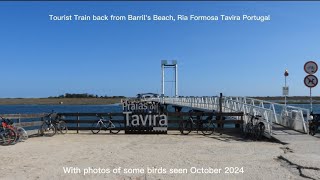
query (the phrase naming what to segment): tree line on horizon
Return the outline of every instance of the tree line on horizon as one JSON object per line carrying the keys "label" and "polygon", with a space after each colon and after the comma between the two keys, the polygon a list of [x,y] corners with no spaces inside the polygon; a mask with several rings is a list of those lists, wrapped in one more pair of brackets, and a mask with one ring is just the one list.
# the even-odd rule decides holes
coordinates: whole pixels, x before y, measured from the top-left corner
{"label": "tree line on horizon", "polygon": [[56,96],[51,96],[47,98],[127,98],[124,96],[110,96],[104,95],[106,96],[101,96],[93,94],[85,93],[65,93],[67,94]]}

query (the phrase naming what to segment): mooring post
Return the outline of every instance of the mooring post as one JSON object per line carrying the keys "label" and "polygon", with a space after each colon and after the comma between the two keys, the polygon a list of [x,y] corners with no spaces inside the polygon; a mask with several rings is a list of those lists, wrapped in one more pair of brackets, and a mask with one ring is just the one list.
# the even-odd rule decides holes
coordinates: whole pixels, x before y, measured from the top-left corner
{"label": "mooring post", "polygon": [[79,112],[78,111],[77,120],[77,133],[79,133],[79,118],[80,120],[79,116]]}

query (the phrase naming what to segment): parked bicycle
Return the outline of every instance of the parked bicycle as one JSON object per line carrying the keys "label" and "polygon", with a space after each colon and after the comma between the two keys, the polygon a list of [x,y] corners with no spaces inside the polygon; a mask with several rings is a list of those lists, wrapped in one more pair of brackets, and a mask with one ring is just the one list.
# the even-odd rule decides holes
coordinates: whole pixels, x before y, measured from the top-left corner
{"label": "parked bicycle", "polygon": [[180,124],[180,130],[181,134],[186,135],[188,135],[191,131],[196,130],[197,132],[200,131],[205,135],[209,135],[213,134],[215,127],[215,126],[213,123],[213,122],[212,118],[201,119],[204,117],[200,116],[199,118],[195,117],[193,117],[191,113],[194,111],[191,111],[193,110],[189,111],[190,115],[189,119],[187,120],[182,121]]}
{"label": "parked bicycle", "polygon": [[14,123],[12,121],[8,119],[3,119],[5,118],[1,117],[2,121],[1,120],[0,135],[0,144],[5,145],[15,144],[17,141],[17,133],[11,125]]}
{"label": "parked bicycle", "polygon": [[95,134],[99,133],[102,129],[106,131],[109,130],[111,131],[109,132],[115,134],[119,133],[119,132],[121,128],[121,124],[117,121],[112,122],[112,117],[109,113],[109,119],[107,120],[102,116],[97,114],[96,116],[100,119],[98,121],[93,123],[92,125],[92,129],[91,130],[93,134]]}
{"label": "parked bicycle", "polygon": [[40,131],[40,135],[44,136],[48,136],[51,137],[55,135],[57,131],[55,124],[53,122],[53,112],[52,112],[42,118],[43,123],[40,128],[39,131]]}
{"label": "parked bicycle", "polygon": [[[17,135],[16,142],[19,142],[24,141],[28,139],[28,135],[25,129],[21,127],[15,126],[12,120],[7,119],[5,122],[6,122],[6,126],[11,129],[15,131]],[[5,120],[2,116],[1,118],[4,120]]]}
{"label": "parked bicycle", "polygon": [[[28,139],[28,135],[24,128],[15,126],[12,120],[8,119],[6,119],[0,116],[1,120],[2,119],[1,123],[2,127],[2,133],[6,132],[4,130],[10,131],[10,133],[8,133],[13,135],[13,136],[8,139],[6,136],[1,136],[2,142],[5,144],[14,144],[18,142],[23,141]],[[14,136],[12,130],[15,134]]]}
{"label": "parked bicycle", "polygon": [[66,123],[62,120],[60,118],[57,114],[53,111],[47,115],[43,118],[43,122],[44,121],[40,128],[40,134],[43,135],[51,137],[52,136],[56,134],[57,132],[62,134],[66,134],[68,130]]}
{"label": "parked bicycle", "polygon": [[60,116],[56,116],[55,120],[53,122],[57,130],[57,132],[62,133],[60,134],[65,134],[69,131],[68,130],[66,123],[62,120],[61,120]]}
{"label": "parked bicycle", "polygon": [[313,118],[309,121],[309,134],[313,136],[316,134],[319,128],[320,120],[319,122],[320,117],[319,115],[315,115],[311,114]]}
{"label": "parked bicycle", "polygon": [[244,132],[245,136],[246,137],[250,137],[256,140],[260,140],[262,137],[265,130],[265,126],[263,122],[261,122],[261,120],[262,116],[258,115],[254,115],[247,113],[246,116],[247,114],[250,118],[250,119],[245,126]]}

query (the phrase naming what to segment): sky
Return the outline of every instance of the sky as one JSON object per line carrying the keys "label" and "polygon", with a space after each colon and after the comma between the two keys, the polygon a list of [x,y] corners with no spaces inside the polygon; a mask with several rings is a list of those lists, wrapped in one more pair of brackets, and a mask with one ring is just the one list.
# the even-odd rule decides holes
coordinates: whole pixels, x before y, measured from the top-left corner
{"label": "sky", "polygon": [[[222,93],[227,96],[281,96],[284,83],[284,71],[288,68],[289,74],[287,80],[290,91],[290,96],[300,96],[309,95],[309,88],[304,86],[303,80],[306,74],[303,69],[304,63],[310,60],[320,63],[320,2],[0,2],[0,72],[1,82],[0,97],[41,97],[56,96],[66,93],[88,93],[112,96],[134,96],[138,93],[147,92],[161,93],[161,60],[178,60],[179,95],[186,96],[214,96]],[[49,14],[58,15],[82,14],[91,15],[102,15],[107,14],[126,15],[130,14],[165,15],[189,14],[206,15],[241,15],[245,14],[256,15],[271,15],[271,21],[266,22],[238,21],[220,21],[216,22],[182,21],[141,21],[137,22],[127,21],[49,21]],[[174,95],[173,83],[166,82],[166,95]],[[170,70],[166,70],[166,81],[174,80],[173,74]],[[320,96],[319,86],[313,88],[313,95]]]}

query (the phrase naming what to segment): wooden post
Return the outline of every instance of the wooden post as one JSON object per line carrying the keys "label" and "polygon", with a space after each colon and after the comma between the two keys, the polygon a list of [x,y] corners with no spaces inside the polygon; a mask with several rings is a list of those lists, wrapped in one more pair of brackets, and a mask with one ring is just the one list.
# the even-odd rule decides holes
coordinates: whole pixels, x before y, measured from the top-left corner
{"label": "wooden post", "polygon": [[223,97],[222,93],[220,93],[219,104],[220,113],[222,113],[222,95]]}
{"label": "wooden post", "polygon": [[241,126],[241,131],[244,132],[244,131],[243,127],[244,129],[243,124],[243,114],[241,117],[241,122],[242,122],[240,126]]}
{"label": "wooden post", "polygon": [[78,111],[77,120],[77,133],[79,133],[79,118],[80,120],[79,116],[79,112]]}
{"label": "wooden post", "polygon": [[220,112],[220,116],[219,120],[220,128],[220,136],[222,134],[222,130],[223,126],[222,122],[223,118],[222,113],[222,93],[220,93],[219,104],[220,108],[219,106]]}

